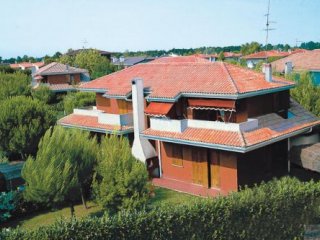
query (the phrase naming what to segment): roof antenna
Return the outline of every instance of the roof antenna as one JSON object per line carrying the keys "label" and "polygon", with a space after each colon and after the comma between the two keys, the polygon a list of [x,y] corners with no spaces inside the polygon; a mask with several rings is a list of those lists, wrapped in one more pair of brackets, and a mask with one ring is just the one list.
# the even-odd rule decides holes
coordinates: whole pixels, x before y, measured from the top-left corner
{"label": "roof antenna", "polygon": [[81,48],[85,49],[88,43],[86,39],[84,39],[83,42],[83,47]]}
{"label": "roof antenna", "polygon": [[266,16],[266,28],[262,30],[266,31],[266,41],[265,46],[267,51],[268,50],[267,47],[268,43],[269,31],[276,30],[275,28],[270,28],[270,24],[273,23],[277,23],[273,21],[269,21],[270,11],[270,0],[268,0],[268,5],[267,14],[263,15]]}

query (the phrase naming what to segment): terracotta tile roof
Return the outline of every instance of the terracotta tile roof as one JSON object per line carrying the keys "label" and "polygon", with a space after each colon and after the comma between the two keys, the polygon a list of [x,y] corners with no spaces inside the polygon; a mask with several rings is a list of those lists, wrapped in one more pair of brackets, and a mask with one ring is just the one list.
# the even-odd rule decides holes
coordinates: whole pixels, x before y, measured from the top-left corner
{"label": "terracotta tile roof", "polygon": [[68,115],[68,116],[61,118],[58,122],[59,125],[62,125],[67,127],[71,127],[83,129],[89,129],[93,131],[107,133],[112,133],[116,132],[120,134],[124,133],[133,132],[133,127],[131,126],[118,126],[114,125],[102,124],[98,122],[98,117],[90,116],[88,116],[73,114]]}
{"label": "terracotta tile roof", "polygon": [[269,82],[265,81],[264,74],[260,73],[224,62],[210,62],[204,59],[193,56],[175,57],[161,58],[145,64],[137,65],[125,69],[102,77],[90,82],[82,84],[79,88],[86,89],[93,89],[97,91],[105,90],[107,96],[128,96],[131,92],[131,80],[138,77],[144,79],[144,86],[150,89],[151,93],[148,97],[163,98],[167,98],[172,99],[177,97],[182,93],[220,94],[225,95],[239,95],[245,93],[277,88],[282,87],[293,87],[295,84],[280,77],[274,77],[273,82]]}
{"label": "terracotta tile roof", "polygon": [[[211,57],[218,58],[219,56],[219,54],[195,54],[191,56],[194,56],[207,59]],[[243,55],[240,53],[228,52],[224,52],[224,57],[227,58],[231,58],[235,57],[234,58],[240,57]]]}
{"label": "terracotta tile roof", "polygon": [[257,144],[272,140],[279,137],[285,136],[288,134],[299,134],[299,131],[311,127],[315,126],[320,124],[320,120],[297,104],[298,103],[292,101],[291,106],[289,110],[294,114],[295,118],[284,119],[276,114],[274,113],[265,115],[258,117],[259,125],[257,129],[248,132],[215,130],[211,129],[195,128],[188,128],[181,133],[154,130],[149,128],[142,133],[147,137],[156,137],[197,142],[208,144],[223,145],[226,147],[235,147],[246,148],[251,147]]}
{"label": "terracotta tile roof", "polygon": [[242,58],[245,59],[265,59],[271,57],[285,57],[291,54],[288,52],[283,52],[275,50],[271,50],[269,51],[263,51],[247,55]]}
{"label": "terracotta tile roof", "polygon": [[69,74],[76,73],[88,73],[88,70],[84,69],[77,68],[65,65],[65,64],[54,62],[51,63],[39,69],[34,75],[35,76],[39,75],[43,76],[48,75]]}
{"label": "terracotta tile roof", "polygon": [[33,63],[25,62],[21,62],[23,63],[10,64],[10,67],[13,68],[19,68],[23,67],[26,68],[30,68],[34,66],[40,67],[44,66],[44,62],[37,62]]}
{"label": "terracotta tile roof", "polygon": [[289,56],[278,60],[271,63],[273,68],[275,71],[280,72],[284,72],[285,64],[287,62],[292,62],[293,68],[294,70],[298,71],[309,70],[307,71],[314,70],[320,70],[320,49],[315,50],[303,52],[293,54]]}

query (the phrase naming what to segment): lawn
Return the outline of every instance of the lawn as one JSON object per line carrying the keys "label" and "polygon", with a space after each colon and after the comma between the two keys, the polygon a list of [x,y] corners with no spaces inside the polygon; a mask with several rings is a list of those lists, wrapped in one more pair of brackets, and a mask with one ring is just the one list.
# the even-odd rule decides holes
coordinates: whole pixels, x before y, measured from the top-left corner
{"label": "lawn", "polygon": [[[53,223],[57,220],[63,218],[67,219],[70,218],[70,209],[71,208],[67,207],[62,209],[54,211],[46,211],[38,212],[28,216],[10,221],[5,224],[5,227],[15,227],[19,226],[23,229],[34,229],[45,225],[49,225]],[[151,206],[158,206],[169,203],[173,204],[177,204],[185,202],[192,199],[197,197],[186,194],[162,188],[155,188],[155,196],[151,198],[150,203]],[[92,202],[88,202],[88,209],[85,209],[83,205],[81,204],[75,206],[75,214],[77,218],[82,218],[88,216],[101,215],[103,211],[100,207]]]}

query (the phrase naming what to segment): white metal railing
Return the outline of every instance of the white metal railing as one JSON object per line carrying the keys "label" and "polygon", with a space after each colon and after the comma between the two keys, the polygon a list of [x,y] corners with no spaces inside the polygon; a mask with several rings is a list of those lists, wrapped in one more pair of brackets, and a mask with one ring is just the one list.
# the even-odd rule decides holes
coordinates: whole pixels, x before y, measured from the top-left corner
{"label": "white metal railing", "polygon": [[120,126],[129,125],[129,126],[133,125],[133,117],[132,113],[122,114],[115,114],[105,113],[104,111],[100,110],[97,109],[96,106],[92,106],[94,107],[88,107],[75,109],[74,108],[73,113],[78,115],[89,116],[97,117],[99,123],[104,124],[115,125]]}
{"label": "white metal railing", "polygon": [[169,119],[165,118],[150,118],[150,128],[156,130],[162,131],[177,132],[183,132],[187,127],[196,128],[201,128],[217,130],[230,131],[249,131],[258,128],[258,119],[249,119],[245,122],[241,123],[228,123],[216,121],[210,121],[190,119],[176,120]]}

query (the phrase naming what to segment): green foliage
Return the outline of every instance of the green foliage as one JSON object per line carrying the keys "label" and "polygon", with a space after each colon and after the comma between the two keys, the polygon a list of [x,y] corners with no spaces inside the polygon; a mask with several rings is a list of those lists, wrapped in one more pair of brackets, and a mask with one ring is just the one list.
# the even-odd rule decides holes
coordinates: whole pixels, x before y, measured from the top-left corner
{"label": "green foliage", "polygon": [[0,164],[3,163],[8,163],[9,161],[9,160],[6,154],[5,153],[0,151]]}
{"label": "green foliage", "polygon": [[43,103],[24,96],[19,96],[0,101],[0,151],[5,151],[9,156],[17,156],[18,154],[24,159],[30,154],[35,154],[40,139],[48,128],[55,123],[56,120],[52,112],[47,105]]}
{"label": "green foliage", "polygon": [[112,65],[110,64],[109,60],[105,57],[100,55],[100,54],[97,50],[91,49],[87,49],[89,50],[82,51],[76,55],[75,59],[74,64],[75,65],[81,68],[87,69],[89,72],[92,79],[96,79],[97,78],[111,73],[115,71],[116,68]]}
{"label": "green foliage", "polygon": [[67,55],[63,55],[59,57],[58,60],[59,62],[65,64],[70,65],[74,65],[75,58],[72,56]]}
{"label": "green foliage", "polygon": [[33,98],[43,102],[47,104],[51,103],[54,97],[54,95],[50,89],[49,87],[45,86],[41,86],[37,88],[38,89],[32,91],[32,93],[31,93]]}
{"label": "green foliage", "polygon": [[72,203],[78,199],[83,189],[88,188],[91,184],[93,168],[96,158],[97,146],[95,138],[90,139],[89,132],[86,132],[73,129],[67,129],[60,127],[55,127],[53,130],[49,129],[39,143],[39,149],[36,158],[29,157],[26,162],[22,171],[22,176],[26,182],[26,188],[24,194],[25,200],[36,202],[43,203],[49,206],[66,202]]}
{"label": "green foliage", "polygon": [[128,140],[125,138],[119,138],[113,135],[103,139],[100,148],[100,153],[98,157],[98,164],[96,170],[97,173],[93,185],[93,189],[98,203],[102,205],[109,213],[113,213],[123,209],[138,209],[144,206],[148,198],[149,193],[148,182],[148,176],[146,166],[138,160],[133,157],[131,153],[131,149]]}
{"label": "green foliage", "polygon": [[4,192],[0,193],[0,223],[2,223],[6,221],[10,218],[13,211],[15,210],[16,206],[16,192],[11,191],[6,193]]}
{"label": "green foliage", "polygon": [[225,59],[224,53],[222,52],[221,51],[218,57],[219,62],[220,61],[224,61]]}
{"label": "green foliage", "polygon": [[309,72],[304,72],[303,73],[295,74],[291,74],[288,78],[297,82],[295,83],[297,84],[295,88],[291,90],[291,96],[303,106],[304,108],[318,116],[320,116],[320,88],[314,85]]}
{"label": "green foliage", "polygon": [[25,95],[26,96],[30,95],[31,88],[30,86],[31,82],[31,78],[29,77],[25,74],[21,72],[8,73],[2,72],[0,70],[0,101],[13,96]]}
{"label": "green foliage", "polygon": [[303,183],[291,178],[284,178],[277,181],[273,181],[251,189],[245,189],[238,193],[233,193],[226,197],[217,197],[213,199],[197,199],[185,204],[163,206],[149,211],[143,211],[121,212],[113,217],[105,216],[101,218],[89,218],[81,220],[74,220],[70,222],[60,221],[48,227],[43,227],[34,231],[15,230],[2,232],[3,239],[88,239],[111,239],[115,240],[126,239],[179,240],[185,239],[248,240],[264,240],[302,239],[305,224],[311,223],[315,214],[319,214],[320,183],[309,182]]}
{"label": "green foliage", "polygon": [[267,59],[267,63],[270,63],[282,58],[284,57],[270,57]]}
{"label": "green foliage", "polygon": [[260,43],[256,42],[250,42],[252,43],[248,43],[241,45],[241,50],[240,50],[242,55],[246,55],[254,53],[260,51],[262,46]]}
{"label": "green foliage", "polygon": [[88,106],[92,106],[95,105],[96,98],[95,93],[89,92],[69,92],[65,97],[63,101],[64,109],[65,113],[68,114],[72,113],[74,108],[84,107]]}

